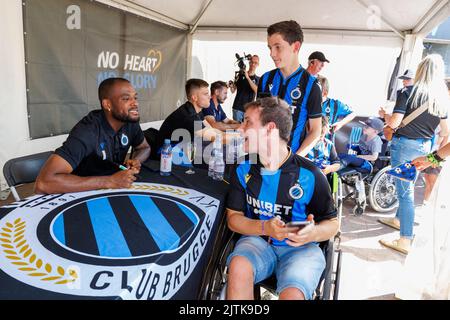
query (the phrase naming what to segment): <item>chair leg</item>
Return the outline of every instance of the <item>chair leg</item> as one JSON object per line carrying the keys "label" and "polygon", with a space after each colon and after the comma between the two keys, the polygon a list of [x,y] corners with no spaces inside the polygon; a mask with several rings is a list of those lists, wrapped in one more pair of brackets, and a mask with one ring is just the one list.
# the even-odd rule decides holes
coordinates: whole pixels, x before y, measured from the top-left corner
{"label": "chair leg", "polygon": [[20,201],[21,199],[16,190],[15,187],[11,186],[10,188],[11,192],[12,193],[14,198],[16,201]]}

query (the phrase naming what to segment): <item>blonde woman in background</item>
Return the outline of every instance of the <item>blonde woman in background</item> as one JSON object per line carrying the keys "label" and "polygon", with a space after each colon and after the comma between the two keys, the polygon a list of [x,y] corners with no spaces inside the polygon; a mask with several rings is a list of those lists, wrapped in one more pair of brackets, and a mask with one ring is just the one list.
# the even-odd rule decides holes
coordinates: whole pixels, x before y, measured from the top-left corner
{"label": "blonde woman in background", "polygon": [[[380,111],[380,115],[384,116],[387,125],[394,129],[398,128],[402,120],[424,104],[428,105],[427,109],[408,124],[395,132],[391,145],[391,165],[394,167],[429,153],[431,149],[431,140],[437,127],[441,126],[440,135],[448,135],[448,129],[446,119],[450,101],[444,79],[444,63],[441,55],[431,54],[423,59],[418,66],[412,91],[406,103],[396,105],[391,116]],[[414,203],[414,183],[396,179],[396,189],[399,205],[396,217],[392,219],[392,226],[400,226],[400,238],[392,241],[386,240],[380,240],[381,244],[389,248],[405,254],[409,253],[414,235],[413,230],[415,212]]]}

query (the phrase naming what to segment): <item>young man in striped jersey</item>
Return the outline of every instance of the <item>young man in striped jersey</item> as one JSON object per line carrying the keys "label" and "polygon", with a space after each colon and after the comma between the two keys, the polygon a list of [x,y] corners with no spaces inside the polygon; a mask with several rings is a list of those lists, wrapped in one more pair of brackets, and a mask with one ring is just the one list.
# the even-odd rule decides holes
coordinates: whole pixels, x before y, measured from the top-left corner
{"label": "young man in striped jersey", "polygon": [[[227,294],[227,299],[253,299],[253,284],[259,282],[275,273],[277,277],[277,289],[280,299],[311,299],[325,266],[325,258],[317,243],[329,239],[335,235],[338,230],[338,222],[330,188],[326,178],[312,162],[292,152],[288,145],[292,124],[292,117],[288,105],[281,99],[270,97],[246,104],[244,122],[241,128],[245,139],[244,150],[250,154],[257,154],[258,162],[252,163],[248,160],[244,161],[231,170],[231,186],[227,202],[228,227],[235,232],[243,235],[227,260],[229,271]],[[313,222],[301,229],[297,227],[289,227],[285,224],[292,221],[308,221]]]}
{"label": "young man in striped jersey", "polygon": [[291,20],[276,23],[272,25],[267,29],[268,37],[268,46],[270,50],[270,55],[274,62],[277,68],[271,71],[267,72],[261,77],[258,88],[258,97],[269,96],[278,96],[287,102],[290,106],[293,119],[293,127],[289,141],[289,145],[294,153],[304,156],[310,151],[319,139],[321,130],[321,119],[322,111],[321,104],[322,100],[321,91],[315,77],[310,75],[300,64],[298,55],[303,41],[303,33],[301,27],[296,21]]}

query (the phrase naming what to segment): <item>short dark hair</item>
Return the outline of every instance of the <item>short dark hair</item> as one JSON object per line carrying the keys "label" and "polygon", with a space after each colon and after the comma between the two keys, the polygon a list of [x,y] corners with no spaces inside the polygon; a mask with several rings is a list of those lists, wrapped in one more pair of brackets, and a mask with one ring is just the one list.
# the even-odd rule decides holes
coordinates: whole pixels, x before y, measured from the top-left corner
{"label": "short dark hair", "polygon": [[280,138],[287,142],[289,141],[292,127],[293,123],[291,111],[288,104],[283,100],[277,97],[267,97],[265,98],[257,99],[256,101],[248,103],[244,107],[246,111],[253,108],[257,108],[261,111],[260,116],[260,120],[263,126],[270,122],[274,122],[276,126],[279,131]]}
{"label": "short dark hair", "polygon": [[282,36],[284,40],[291,44],[297,41],[303,44],[303,32],[300,25],[294,20],[290,20],[288,21],[284,21],[278,22],[269,26],[267,30],[268,36],[272,36],[273,34],[278,33]]}
{"label": "short dark hair", "polygon": [[222,81],[216,81],[212,83],[210,87],[211,95],[213,95],[215,91],[215,90],[220,89],[224,87],[228,88],[228,86],[226,82]]}
{"label": "short dark hair", "polygon": [[190,97],[190,96],[193,90],[198,89],[204,87],[209,87],[209,84],[205,81],[201,79],[191,78],[193,79],[190,79],[186,82],[185,87],[186,96],[189,101]]}
{"label": "short dark hair", "polygon": [[121,82],[125,82],[130,83],[128,79],[123,78],[113,77],[114,78],[109,78],[102,81],[99,86],[98,91],[98,97],[100,101],[100,105],[102,106],[102,100],[108,98],[109,98],[111,89],[116,83]]}

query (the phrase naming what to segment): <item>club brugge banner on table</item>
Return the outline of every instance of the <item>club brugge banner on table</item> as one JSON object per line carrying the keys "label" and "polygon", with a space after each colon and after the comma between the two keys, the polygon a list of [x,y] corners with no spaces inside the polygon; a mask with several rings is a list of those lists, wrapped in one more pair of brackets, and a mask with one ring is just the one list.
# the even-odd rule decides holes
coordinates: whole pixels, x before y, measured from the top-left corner
{"label": "club brugge banner on table", "polygon": [[140,106],[141,122],[146,122],[165,119],[184,98],[184,85],[186,74],[187,46],[187,33],[177,29],[94,1],[84,0],[23,0],[23,9],[28,111],[30,134],[32,138],[38,138],[66,133],[85,115],[91,110],[100,108],[97,92],[98,85],[103,80],[110,77],[123,77],[129,79],[138,92]]}
{"label": "club brugge banner on table", "polygon": [[[211,231],[221,203],[217,199],[192,189],[162,184],[146,183],[135,183],[131,189],[94,191],[59,195],[35,196],[1,209],[10,211],[0,219],[0,284],[3,298],[40,298],[43,291],[58,294],[50,297],[140,299],[171,299],[184,286],[196,267],[210,238],[214,238]],[[201,280],[196,278],[197,285]]]}

